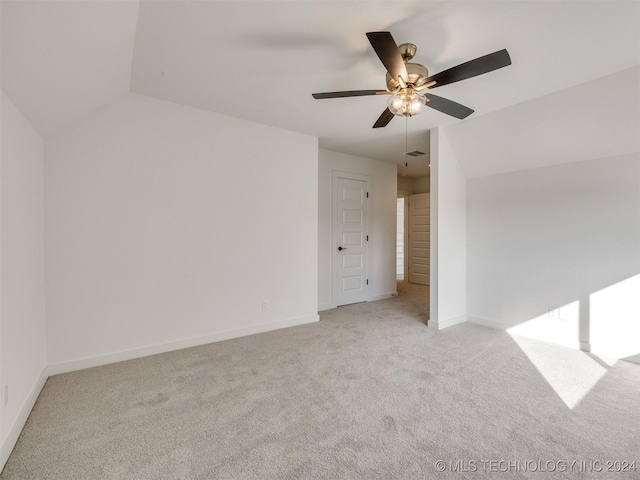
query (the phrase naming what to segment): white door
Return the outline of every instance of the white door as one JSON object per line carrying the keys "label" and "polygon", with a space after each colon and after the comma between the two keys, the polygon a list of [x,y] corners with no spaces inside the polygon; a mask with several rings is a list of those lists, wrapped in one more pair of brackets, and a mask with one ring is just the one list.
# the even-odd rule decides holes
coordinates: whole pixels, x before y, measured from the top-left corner
{"label": "white door", "polygon": [[367,280],[368,250],[367,246],[368,238],[368,182],[360,180],[337,177],[336,200],[336,245],[334,245],[336,258],[337,306],[367,301]]}
{"label": "white door", "polygon": [[430,285],[430,195],[427,193],[412,195],[409,198],[409,282],[426,285]]}

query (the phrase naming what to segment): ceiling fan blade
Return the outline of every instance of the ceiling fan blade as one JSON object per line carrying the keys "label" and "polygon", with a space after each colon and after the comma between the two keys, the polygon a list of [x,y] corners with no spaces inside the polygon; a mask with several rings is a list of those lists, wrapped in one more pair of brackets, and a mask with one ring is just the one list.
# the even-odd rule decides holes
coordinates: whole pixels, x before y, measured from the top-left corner
{"label": "ceiling fan blade", "polygon": [[398,80],[399,76],[404,82],[408,81],[408,74],[403,59],[393,38],[390,32],[370,32],[366,34],[374,50],[389,73],[394,80]]}
{"label": "ceiling fan blade", "polygon": [[312,94],[313,98],[318,99],[336,98],[351,97],[362,96],[387,94],[391,93],[385,90],[381,91],[377,90],[358,90],[354,91],[340,91],[336,92],[314,93]]}
{"label": "ceiling fan blade", "polygon": [[453,101],[431,94],[425,94],[425,96],[428,100],[426,106],[430,107],[441,112],[459,119],[464,119],[475,111],[474,110]]}
{"label": "ceiling fan blade", "polygon": [[380,116],[375,123],[372,128],[379,128],[384,127],[392,120],[395,115],[387,108]]}
{"label": "ceiling fan blade", "polygon": [[511,65],[511,60],[506,48],[497,52],[492,53],[461,64],[431,76],[425,80],[425,83],[433,81],[437,82],[429,88],[433,88],[467,79],[480,75]]}

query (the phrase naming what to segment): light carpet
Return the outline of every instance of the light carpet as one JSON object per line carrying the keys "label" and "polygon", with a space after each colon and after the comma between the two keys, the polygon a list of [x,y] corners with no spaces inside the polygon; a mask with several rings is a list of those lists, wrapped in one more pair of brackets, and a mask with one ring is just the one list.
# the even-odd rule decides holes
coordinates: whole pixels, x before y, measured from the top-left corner
{"label": "light carpet", "polygon": [[[321,313],[321,322],[50,377],[0,478],[5,479],[315,479],[576,478],[640,478],[640,471],[604,472],[607,462],[640,462],[640,366],[620,360],[611,366],[582,352],[540,342],[519,339],[520,345],[507,333],[465,323],[440,332],[426,329],[427,289],[401,283],[399,298],[344,307]],[[530,358],[551,359],[560,377],[570,378],[576,391],[571,409]],[[594,361],[604,373],[581,381],[577,365]],[[584,462],[562,468],[561,462]]]}

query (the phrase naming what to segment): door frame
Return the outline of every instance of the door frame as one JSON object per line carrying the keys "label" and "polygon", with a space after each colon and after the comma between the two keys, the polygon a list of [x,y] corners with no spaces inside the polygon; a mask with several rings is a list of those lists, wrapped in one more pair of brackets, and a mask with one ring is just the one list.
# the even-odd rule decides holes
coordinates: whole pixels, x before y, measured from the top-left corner
{"label": "door frame", "polygon": [[[404,260],[403,269],[403,275],[404,281],[408,281],[408,219],[409,199],[410,193],[404,193],[406,192],[398,189],[396,197],[398,199],[403,198],[403,238],[403,256]],[[396,267],[396,273],[397,271],[397,265]],[[397,272],[396,275],[397,278]]]}
{"label": "door frame", "polygon": [[408,282],[409,266],[408,250],[409,234],[409,201],[410,195],[406,194],[398,194],[398,196],[402,196],[404,198],[403,227],[404,242],[403,247],[403,255],[404,260],[403,269],[403,278],[405,282]]}
{"label": "door frame", "polygon": [[[331,184],[332,192],[331,225],[331,308],[337,308],[338,304],[338,262],[339,258],[337,249],[339,244],[337,223],[338,219],[338,179],[340,178],[367,182],[367,190],[369,194],[367,205],[367,235],[371,238],[370,230],[373,223],[373,210],[372,206],[373,190],[373,181],[371,176],[335,170],[332,170],[332,180]],[[372,242],[368,241],[366,246],[367,258],[366,272],[368,277],[371,270],[371,250],[369,246]],[[365,285],[367,302],[371,301],[371,295],[369,285]]]}
{"label": "door frame", "polygon": [[404,281],[408,283],[409,267],[409,247],[408,249],[409,241],[409,197],[414,194],[413,190],[409,190],[397,189],[397,198],[404,197],[404,266],[404,271],[403,273]]}

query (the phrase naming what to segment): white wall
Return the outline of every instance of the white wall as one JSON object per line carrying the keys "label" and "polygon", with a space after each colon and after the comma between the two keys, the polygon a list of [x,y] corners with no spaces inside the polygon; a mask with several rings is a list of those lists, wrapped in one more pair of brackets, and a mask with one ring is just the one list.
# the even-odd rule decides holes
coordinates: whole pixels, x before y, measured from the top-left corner
{"label": "white wall", "polygon": [[426,193],[430,193],[430,178],[427,174],[427,176],[423,176],[414,178],[414,194]]}
{"label": "white wall", "polygon": [[441,129],[434,129],[430,132],[431,142],[431,261],[430,317],[429,328],[441,329],[466,321],[466,265],[467,247],[466,176],[461,168],[445,134]]}
{"label": "white wall", "polygon": [[[580,340],[585,347],[598,344],[598,338],[589,338],[589,326],[602,328],[616,321],[614,305],[610,305],[605,317],[595,315],[593,301],[598,291],[629,280],[640,273],[640,153],[617,157],[598,159],[469,179],[468,186],[468,307],[471,320],[500,328],[507,328],[530,321],[526,329],[537,328],[544,339],[576,345]],[[636,310],[635,327],[628,323],[617,330],[618,341],[625,338],[624,332],[636,331],[636,342],[640,341],[638,295],[634,294],[636,304],[616,302],[628,312]],[[549,315],[549,310],[561,309],[558,314]]]}
{"label": "white wall", "polygon": [[369,159],[326,150],[320,148],[318,162],[318,210],[319,214],[318,249],[318,309],[323,310],[335,307],[336,303],[332,296],[331,251],[338,246],[332,245],[331,227],[332,223],[332,171],[338,171],[372,176],[374,189],[371,193],[371,203],[373,214],[373,225],[369,227],[370,235],[369,248],[369,299],[374,300],[387,298],[396,293],[396,207],[397,185],[397,164]]}
{"label": "white wall", "polygon": [[397,194],[408,195],[415,193],[414,188],[414,178],[412,177],[400,176],[400,174],[397,178]]}
{"label": "white wall", "polygon": [[398,176],[397,179],[398,190],[398,194],[409,195],[413,194],[428,193],[430,192],[430,176],[426,175],[419,177],[406,177]]}
{"label": "white wall", "polygon": [[4,465],[46,379],[45,324],[44,240],[43,169],[43,141],[41,137],[6,95],[2,91],[0,103],[1,116],[0,205],[1,238],[0,243],[0,386],[9,385],[9,402],[5,407],[0,399],[1,416],[0,427],[2,446],[0,456],[0,470]]}
{"label": "white wall", "polygon": [[[126,97],[50,138],[46,146],[46,261],[48,360],[54,373],[317,320],[317,138],[311,137],[130,93]],[[269,300],[269,309],[262,310],[262,299]]]}

